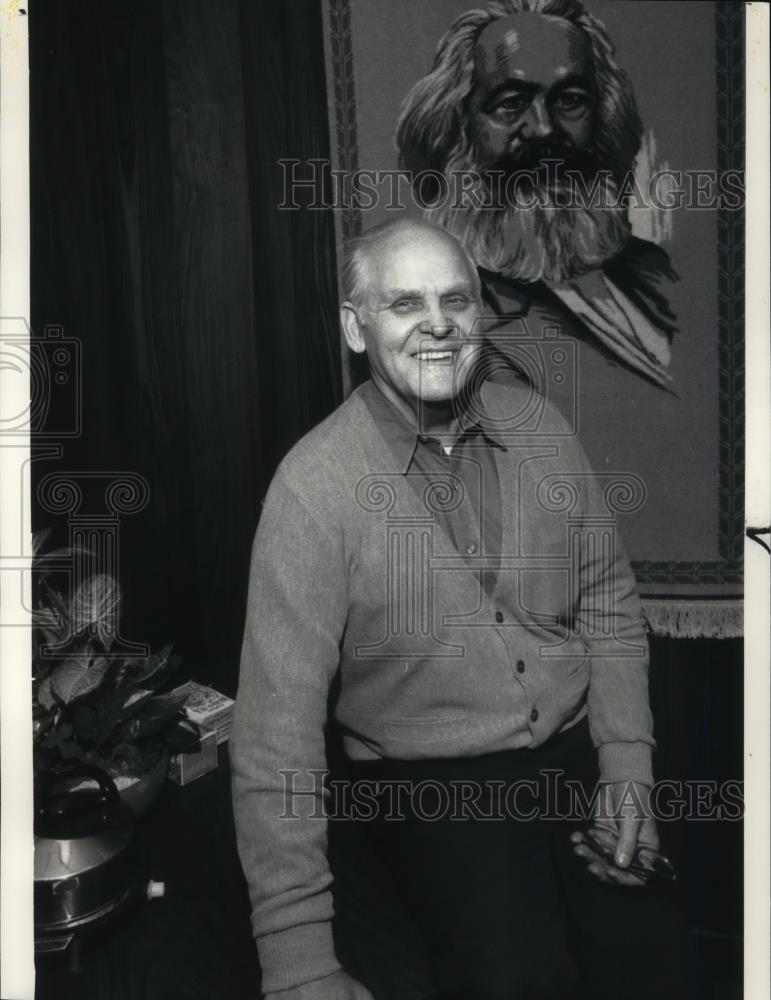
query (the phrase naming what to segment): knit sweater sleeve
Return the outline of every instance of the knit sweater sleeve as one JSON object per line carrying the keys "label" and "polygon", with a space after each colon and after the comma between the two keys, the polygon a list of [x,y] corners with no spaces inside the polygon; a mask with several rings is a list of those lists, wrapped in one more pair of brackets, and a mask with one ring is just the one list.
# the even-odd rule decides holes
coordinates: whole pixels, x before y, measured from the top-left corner
{"label": "knit sweater sleeve", "polygon": [[649,658],[648,643],[644,629],[636,580],[619,535],[617,518],[609,505],[613,492],[608,483],[599,483],[576,439],[572,442],[583,487],[583,510],[579,528],[580,548],[576,556],[580,593],[577,626],[591,656],[591,670],[587,701],[590,732],[598,752],[600,775],[610,782],[635,781],[648,785],[653,785],[652,754],[655,745],[648,689]]}
{"label": "knit sweater sleeve", "polygon": [[587,694],[588,722],[593,743],[597,749],[601,779],[612,782],[633,781],[653,785],[652,755],[655,744],[648,692],[649,654],[636,580],[621,541],[613,497],[623,504],[636,489],[634,482],[613,474],[596,475],[579,441],[554,406],[545,407],[545,434],[560,434],[554,440],[569,489],[576,488],[576,504],[569,515],[572,586],[576,588],[575,629],[587,648],[590,659],[590,679]]}
{"label": "knit sweater sleeve", "polygon": [[329,687],[339,661],[339,648],[347,613],[347,581],[341,540],[333,528],[288,486],[279,471],[269,490],[253,545],[239,684],[230,743],[233,800],[239,853],[249,886],[255,933],[265,992],[285,989],[326,976],[339,968],[332,942],[331,876],[326,855],[327,824],[323,815],[322,774],[326,766],[324,738]]}

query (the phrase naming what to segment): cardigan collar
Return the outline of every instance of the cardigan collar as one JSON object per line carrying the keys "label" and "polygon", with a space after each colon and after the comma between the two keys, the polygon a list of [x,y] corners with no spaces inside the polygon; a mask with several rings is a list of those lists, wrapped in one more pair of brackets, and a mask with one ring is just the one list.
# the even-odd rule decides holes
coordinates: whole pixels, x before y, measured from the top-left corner
{"label": "cardigan collar", "polygon": [[[420,436],[416,426],[410,424],[370,379],[357,390],[366,406],[385,442],[395,458],[398,470],[404,474],[408,472]],[[465,408],[458,417],[458,424],[462,434],[480,432],[493,446],[506,450],[506,446],[498,430],[490,418],[482,401],[479,397],[475,402],[473,409]]]}

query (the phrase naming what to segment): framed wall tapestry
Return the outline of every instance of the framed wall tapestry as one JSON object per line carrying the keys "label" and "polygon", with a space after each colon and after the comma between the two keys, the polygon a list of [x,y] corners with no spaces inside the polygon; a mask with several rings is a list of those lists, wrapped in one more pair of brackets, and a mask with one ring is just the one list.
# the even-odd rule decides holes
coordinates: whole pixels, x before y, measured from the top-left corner
{"label": "framed wall tapestry", "polygon": [[[325,40],[332,163],[283,162],[286,198],[335,206],[338,257],[353,237],[400,211],[425,216],[460,234],[484,269],[486,307],[501,344],[536,372],[533,379],[574,424],[595,470],[628,473],[639,483],[638,495],[619,516],[620,531],[635,568],[651,628],[665,635],[725,636],[741,634],[744,454],[743,393],[744,349],[744,13],[743,4],[662,0],[587,0],[579,26],[589,38],[585,69],[576,54],[561,55],[558,41],[540,31],[506,31],[512,11],[550,10],[551,0],[506,0],[477,8],[466,0],[324,0]],[[538,231],[519,237],[520,256],[500,250],[522,217],[507,181],[517,170],[559,164],[567,149],[580,179],[585,214],[566,215],[539,243]],[[509,146],[495,151],[496,137],[515,133],[520,107],[530,102],[531,128],[539,129],[535,104],[522,88],[540,85],[550,118],[531,159],[507,160]],[[616,196],[614,217],[623,230],[606,259],[601,252],[571,273],[550,261],[548,247],[562,239],[563,260],[589,242],[617,239],[599,216],[608,203],[586,201],[607,191],[593,187],[598,175]],[[574,127],[588,101],[589,131],[585,137]]]}

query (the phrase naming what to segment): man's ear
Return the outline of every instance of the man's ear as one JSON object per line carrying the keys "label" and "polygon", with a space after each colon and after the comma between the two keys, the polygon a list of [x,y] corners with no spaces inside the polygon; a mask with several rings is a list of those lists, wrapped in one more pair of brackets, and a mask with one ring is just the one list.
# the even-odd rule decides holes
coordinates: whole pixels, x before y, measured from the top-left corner
{"label": "man's ear", "polygon": [[357,313],[356,309],[350,301],[346,301],[342,303],[340,310],[340,319],[345,338],[349,348],[355,353],[360,354],[365,352],[365,344],[360,322]]}

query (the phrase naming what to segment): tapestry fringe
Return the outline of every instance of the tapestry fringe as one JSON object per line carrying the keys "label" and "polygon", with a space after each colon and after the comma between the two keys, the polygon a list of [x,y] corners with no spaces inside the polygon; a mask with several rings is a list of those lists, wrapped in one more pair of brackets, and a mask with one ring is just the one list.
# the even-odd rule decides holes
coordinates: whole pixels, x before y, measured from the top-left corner
{"label": "tapestry fringe", "polygon": [[642,603],[644,621],[652,635],[675,638],[737,638],[743,636],[743,603],[742,599],[720,600],[644,599]]}

